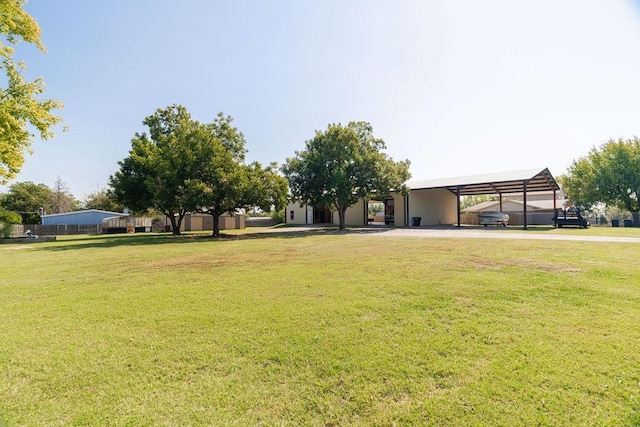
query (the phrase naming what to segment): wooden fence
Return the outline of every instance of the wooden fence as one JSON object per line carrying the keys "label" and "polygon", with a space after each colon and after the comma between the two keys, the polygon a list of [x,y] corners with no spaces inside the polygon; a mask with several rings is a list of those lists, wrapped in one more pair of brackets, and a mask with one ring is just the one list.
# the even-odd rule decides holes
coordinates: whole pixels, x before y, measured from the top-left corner
{"label": "wooden fence", "polygon": [[66,235],[89,234],[102,234],[102,225],[52,225],[30,224],[21,224],[19,225],[15,225],[11,233],[11,237],[17,237],[24,236],[29,229],[33,234],[43,236]]}

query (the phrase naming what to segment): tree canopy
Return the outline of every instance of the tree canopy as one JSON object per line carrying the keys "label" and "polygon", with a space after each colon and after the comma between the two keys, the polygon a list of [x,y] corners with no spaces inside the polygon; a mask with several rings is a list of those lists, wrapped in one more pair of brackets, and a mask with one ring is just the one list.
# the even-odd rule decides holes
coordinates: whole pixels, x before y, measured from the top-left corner
{"label": "tree canopy", "polygon": [[41,31],[35,20],[23,10],[24,0],[0,0],[0,69],[4,69],[6,77],[4,84],[0,84],[0,184],[4,184],[21,170],[25,160],[25,152],[28,152],[34,137],[30,129],[35,129],[42,139],[48,139],[54,135],[51,128],[62,120],[59,116],[53,114],[52,111],[63,107],[62,103],[54,99],[38,99],[45,89],[44,79],[38,78],[30,82],[25,80],[22,73],[26,67],[24,63],[13,61],[16,46],[22,41],[35,44],[43,53],[47,53],[41,41]]}
{"label": "tree canopy", "polygon": [[17,213],[22,217],[22,222],[28,224],[36,224],[40,223],[40,208],[44,214],[51,206],[53,192],[49,187],[44,184],[36,184],[30,181],[18,182],[11,185],[6,193],[0,196],[0,204],[3,209]]}
{"label": "tree canopy", "polygon": [[94,209],[115,212],[122,212],[124,207],[116,200],[112,189],[103,189],[97,190],[87,195],[83,202],[83,209]]}
{"label": "tree canopy", "polygon": [[608,140],[598,148],[593,148],[587,156],[574,160],[566,175],[560,178],[566,193],[574,204],[589,207],[601,203],[620,208],[633,213],[634,221],[638,223],[638,212],[640,212],[640,140],[636,137],[629,139]]}
{"label": "tree canopy", "polygon": [[137,132],[131,142],[132,146],[128,157],[119,162],[120,168],[109,180],[117,201],[137,213],[145,212],[149,209],[157,209],[169,218],[175,234],[179,234],[180,226],[185,215],[195,204],[190,198],[189,183],[197,167],[197,158],[190,150],[193,132],[196,124],[183,106],[173,105],[163,109],[159,109],[152,115],[143,120],[143,124],[149,128],[149,134]]}
{"label": "tree canopy", "polygon": [[260,163],[255,162],[248,165],[244,163],[246,150],[244,136],[236,127],[232,126],[232,118],[220,113],[212,123],[199,127],[198,135],[193,142],[193,149],[201,163],[189,183],[189,188],[193,192],[192,198],[195,202],[195,210],[209,213],[213,218],[213,236],[219,235],[219,216],[225,213],[233,213],[240,209],[249,209],[257,206],[266,211],[283,209],[286,202],[287,189],[286,180],[278,174],[276,164],[263,168]]}
{"label": "tree canopy", "polygon": [[295,152],[295,157],[287,158],[282,170],[289,183],[292,198],[301,203],[332,208],[339,213],[340,229],[344,229],[346,209],[362,199],[375,198],[381,199],[389,194],[391,190],[405,192],[404,182],[410,178],[409,167],[409,160],[395,162],[382,151],[387,147],[382,139],[374,137],[372,126],[366,122],[351,122],[346,126],[331,123],[325,131],[317,131],[313,138],[305,142],[305,150]]}
{"label": "tree canopy", "polygon": [[64,181],[58,176],[52,189],[50,208],[46,213],[53,214],[76,211],[81,209],[81,203],[73,195]]}
{"label": "tree canopy", "polygon": [[22,222],[26,224],[39,224],[41,221],[40,214],[51,214],[69,212],[80,209],[80,203],[69,191],[65,183],[58,177],[54,185],[53,189],[42,183],[36,184],[30,181],[21,182],[17,182],[11,185],[5,194],[0,195],[0,205],[5,210],[19,213],[22,218]]}
{"label": "tree canopy", "polygon": [[149,134],[136,134],[132,141],[130,156],[119,162],[120,168],[111,178],[110,182],[117,200],[134,211],[143,211],[150,208],[156,209],[168,217],[172,224],[173,232],[178,235],[183,218],[189,212],[207,212],[213,216],[214,225],[213,234],[219,235],[218,217],[225,212],[233,213],[239,209],[256,206],[267,207],[268,203],[278,208],[283,207],[286,196],[286,181],[275,173],[275,167],[264,168],[258,163],[244,164],[246,150],[244,135],[232,125],[232,118],[221,113],[210,123],[201,123],[192,119],[185,107],[174,105],[164,109],[158,109],[155,114],[146,118],[143,123],[149,127]]}
{"label": "tree canopy", "polygon": [[491,195],[469,195],[467,196],[463,196],[461,199],[460,209],[465,209],[487,201],[491,200]]}

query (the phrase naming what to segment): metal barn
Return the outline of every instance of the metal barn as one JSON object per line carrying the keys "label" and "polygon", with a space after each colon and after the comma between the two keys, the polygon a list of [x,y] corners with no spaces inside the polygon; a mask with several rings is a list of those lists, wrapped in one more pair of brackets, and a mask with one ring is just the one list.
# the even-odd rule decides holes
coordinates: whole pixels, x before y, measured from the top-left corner
{"label": "metal barn", "polygon": [[78,211],[65,213],[45,215],[42,216],[42,225],[101,225],[104,219],[116,216],[127,216],[127,214],[93,209],[88,210]]}

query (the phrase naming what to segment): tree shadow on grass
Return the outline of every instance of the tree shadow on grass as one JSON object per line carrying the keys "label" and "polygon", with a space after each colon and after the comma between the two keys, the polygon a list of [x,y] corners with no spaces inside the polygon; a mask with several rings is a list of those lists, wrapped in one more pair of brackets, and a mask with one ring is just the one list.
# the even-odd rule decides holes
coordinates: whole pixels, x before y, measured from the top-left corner
{"label": "tree shadow on grass", "polygon": [[91,235],[62,240],[58,240],[47,245],[32,248],[37,251],[51,252],[103,248],[111,248],[123,246],[149,246],[175,244],[186,244],[220,242],[262,239],[295,239],[323,235],[334,235],[375,234],[388,231],[388,228],[351,228],[339,231],[337,227],[275,227],[270,229],[238,234],[221,232],[220,236],[215,237],[210,234],[196,233],[187,233],[176,236],[168,234],[151,234],[95,235]]}

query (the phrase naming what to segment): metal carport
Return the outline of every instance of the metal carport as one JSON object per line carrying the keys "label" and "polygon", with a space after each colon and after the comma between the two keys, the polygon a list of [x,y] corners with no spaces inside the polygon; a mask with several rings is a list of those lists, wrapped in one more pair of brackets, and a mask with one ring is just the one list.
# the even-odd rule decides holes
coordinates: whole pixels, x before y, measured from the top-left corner
{"label": "metal carport", "polygon": [[561,189],[547,167],[541,170],[533,169],[477,175],[421,181],[416,181],[407,183],[410,190],[433,189],[446,189],[457,196],[457,226],[460,227],[461,212],[460,207],[460,197],[469,195],[498,194],[500,202],[500,210],[502,210],[502,194],[523,192],[524,229],[527,228],[527,192],[553,191],[554,205],[554,212],[556,208],[556,191]]}

